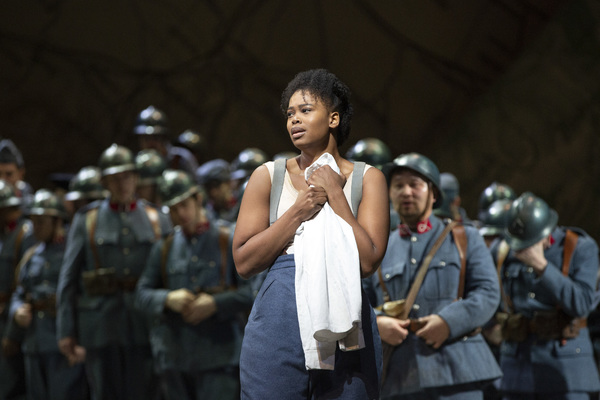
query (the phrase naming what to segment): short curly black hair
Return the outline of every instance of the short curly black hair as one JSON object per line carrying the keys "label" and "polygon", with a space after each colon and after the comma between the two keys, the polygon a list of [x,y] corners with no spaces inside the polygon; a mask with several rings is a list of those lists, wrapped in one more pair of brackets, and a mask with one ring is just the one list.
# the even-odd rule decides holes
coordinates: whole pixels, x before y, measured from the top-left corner
{"label": "short curly black hair", "polygon": [[281,109],[286,116],[291,96],[298,91],[305,91],[309,93],[324,104],[329,110],[338,112],[340,117],[340,122],[337,130],[336,137],[338,147],[342,145],[349,137],[350,129],[350,123],[353,113],[353,108],[350,102],[350,89],[337,76],[325,69],[313,69],[298,73],[288,84],[281,96]]}

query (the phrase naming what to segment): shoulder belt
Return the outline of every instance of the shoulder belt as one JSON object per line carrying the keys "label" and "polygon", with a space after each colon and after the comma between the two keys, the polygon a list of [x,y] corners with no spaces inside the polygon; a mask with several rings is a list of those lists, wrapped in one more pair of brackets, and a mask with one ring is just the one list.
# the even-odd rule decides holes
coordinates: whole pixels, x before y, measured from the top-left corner
{"label": "shoulder belt", "polygon": [[13,286],[11,292],[14,292],[14,289],[18,286],[19,280],[19,276],[23,267],[29,262],[41,244],[42,243],[37,243],[29,248],[24,254],[20,261],[18,263],[15,269]]}
{"label": "shoulder belt", "polygon": [[[271,185],[270,200],[270,224],[273,224],[277,218],[277,212],[285,177],[287,159],[279,159],[274,162],[274,171]],[[352,210],[356,218],[357,215],[358,207],[362,199],[363,176],[365,167],[365,162],[354,162],[353,177],[351,191],[351,198]]]}

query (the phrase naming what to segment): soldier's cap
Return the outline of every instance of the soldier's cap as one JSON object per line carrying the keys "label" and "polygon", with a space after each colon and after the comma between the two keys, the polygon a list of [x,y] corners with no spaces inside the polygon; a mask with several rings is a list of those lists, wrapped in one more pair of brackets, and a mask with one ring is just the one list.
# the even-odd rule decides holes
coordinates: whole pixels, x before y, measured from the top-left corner
{"label": "soldier's cap", "polygon": [[18,168],[24,168],[24,161],[22,155],[20,151],[13,142],[9,139],[2,139],[0,142],[0,163],[7,164],[16,164]]}
{"label": "soldier's cap", "polygon": [[508,224],[504,231],[505,239],[509,246],[514,250],[521,250],[530,247],[551,234],[552,230],[556,227],[558,220],[558,213],[549,207],[547,203],[542,199],[529,192],[525,192],[512,202],[511,206],[508,212]]}
{"label": "soldier's cap", "polygon": [[196,178],[198,182],[202,185],[206,185],[208,183],[221,182],[225,182],[230,180],[230,165],[226,160],[222,159],[213,159],[202,164],[196,171]]}

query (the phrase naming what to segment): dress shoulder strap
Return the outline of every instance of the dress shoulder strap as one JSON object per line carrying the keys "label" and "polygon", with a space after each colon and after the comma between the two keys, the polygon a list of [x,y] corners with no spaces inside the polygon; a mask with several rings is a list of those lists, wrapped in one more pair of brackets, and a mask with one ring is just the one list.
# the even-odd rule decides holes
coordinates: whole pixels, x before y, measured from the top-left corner
{"label": "dress shoulder strap", "polygon": [[355,218],[358,212],[358,207],[362,199],[363,176],[365,167],[365,162],[354,162],[354,167],[352,179],[351,196],[351,200],[352,208]]}
{"label": "dress shoulder strap", "polygon": [[270,224],[273,224],[277,218],[277,212],[282,191],[285,177],[286,167],[286,159],[278,159],[274,161],[274,171],[272,180],[271,184],[270,201]]}

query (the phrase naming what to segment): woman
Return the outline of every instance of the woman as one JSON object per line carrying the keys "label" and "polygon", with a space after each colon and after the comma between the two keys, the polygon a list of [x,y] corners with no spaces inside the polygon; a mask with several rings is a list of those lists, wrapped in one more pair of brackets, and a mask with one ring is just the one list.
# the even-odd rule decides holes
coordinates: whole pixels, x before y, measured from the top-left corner
{"label": "woman", "polygon": [[[354,164],[341,157],[338,149],[349,136],[352,107],[349,101],[349,89],[334,74],[322,69],[300,72],[288,85],[282,94],[281,107],[287,118],[287,129],[293,144],[300,152],[299,156],[287,160],[285,166],[285,179],[275,221],[270,225],[270,199],[273,164],[268,162],[254,171],[244,193],[233,241],[233,254],[238,273],[245,278],[249,278],[268,269],[268,273],[257,297],[247,325],[240,359],[242,399],[281,399],[332,398],[371,399],[379,396],[379,376],[381,361],[381,343],[371,308],[365,300],[362,304],[362,323],[366,347],[360,350],[347,352],[336,350],[334,371],[306,370],[299,330],[295,294],[293,240],[297,229],[304,222],[314,217],[326,203],[352,228],[358,249],[361,277],[367,277],[375,272],[385,253],[389,223],[388,199],[385,178],[377,168],[366,167],[362,176],[353,177]],[[332,155],[341,172],[337,174],[328,165],[317,169],[306,181],[304,177],[305,169],[326,152]],[[362,179],[362,198],[355,216],[349,204],[350,182],[354,179]]]}

